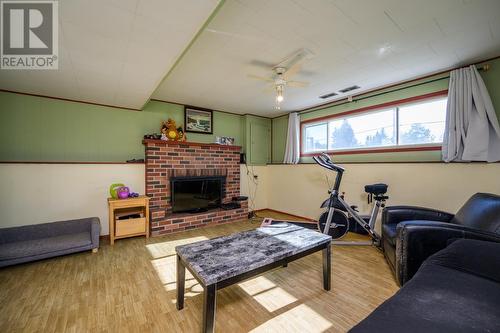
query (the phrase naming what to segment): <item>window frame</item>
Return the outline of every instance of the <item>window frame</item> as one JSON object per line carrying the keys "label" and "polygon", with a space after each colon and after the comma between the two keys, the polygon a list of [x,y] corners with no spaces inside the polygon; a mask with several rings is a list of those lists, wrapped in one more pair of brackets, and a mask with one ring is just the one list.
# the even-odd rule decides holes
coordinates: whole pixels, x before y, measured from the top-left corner
{"label": "window frame", "polygon": [[[310,152],[304,152],[305,144],[303,138],[306,125],[317,123],[327,123],[338,118],[342,118],[348,116],[366,113],[381,111],[393,108],[396,109],[399,107],[417,102],[423,102],[444,97],[448,95],[448,89],[435,92],[398,100],[357,109],[326,116],[305,120],[300,122],[300,157],[307,157],[315,156],[322,152],[336,154],[336,155],[355,154],[380,153],[397,152],[422,151],[432,151],[441,150],[442,145],[435,143],[420,144],[400,145],[382,146],[378,147],[350,148],[332,150],[328,149],[328,140],[327,143],[327,150],[321,150]],[[396,110],[396,142],[399,143],[399,112]]]}

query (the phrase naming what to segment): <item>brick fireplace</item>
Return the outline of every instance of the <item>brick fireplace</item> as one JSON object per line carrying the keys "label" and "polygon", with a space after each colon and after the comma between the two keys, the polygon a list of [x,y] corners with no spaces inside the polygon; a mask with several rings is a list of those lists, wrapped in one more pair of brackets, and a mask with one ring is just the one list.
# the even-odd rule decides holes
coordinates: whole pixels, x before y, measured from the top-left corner
{"label": "brick fireplace", "polygon": [[146,195],[150,196],[151,235],[156,236],[195,228],[232,222],[245,219],[248,212],[248,205],[246,201],[241,201],[241,208],[228,210],[219,208],[199,213],[172,213],[171,191],[170,177],[208,176],[224,174],[226,176],[224,194],[221,203],[228,203],[235,197],[240,195],[240,172],[239,155],[241,147],[188,142],[179,142],[156,140],[144,140],[146,161]]}

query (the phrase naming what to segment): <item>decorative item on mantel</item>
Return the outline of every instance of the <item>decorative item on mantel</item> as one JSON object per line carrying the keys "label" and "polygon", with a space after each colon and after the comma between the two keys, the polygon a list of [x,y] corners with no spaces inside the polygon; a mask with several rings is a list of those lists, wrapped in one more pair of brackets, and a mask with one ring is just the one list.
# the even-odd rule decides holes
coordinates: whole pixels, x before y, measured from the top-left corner
{"label": "decorative item on mantel", "polygon": [[159,140],[161,139],[161,135],[157,134],[158,133],[155,133],[151,134],[145,134],[143,138],[146,139],[155,140]]}
{"label": "decorative item on mantel", "polygon": [[215,142],[215,143],[223,145],[234,145],[235,139],[232,137],[228,137],[220,136],[222,137],[217,136]]}
{"label": "decorative item on mantel", "polygon": [[168,141],[186,141],[186,136],[182,128],[183,127],[177,127],[176,124],[175,120],[169,118],[167,121],[162,123],[161,131],[162,135],[161,136],[161,140]]}

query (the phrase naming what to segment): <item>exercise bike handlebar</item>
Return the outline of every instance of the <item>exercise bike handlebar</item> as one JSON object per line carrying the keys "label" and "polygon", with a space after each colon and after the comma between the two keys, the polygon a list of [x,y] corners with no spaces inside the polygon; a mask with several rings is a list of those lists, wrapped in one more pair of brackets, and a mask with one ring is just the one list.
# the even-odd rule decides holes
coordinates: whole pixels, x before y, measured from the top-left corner
{"label": "exercise bike handlebar", "polygon": [[334,164],[330,157],[330,156],[325,153],[321,153],[320,155],[316,156],[313,157],[313,160],[318,164],[323,167],[332,171],[340,172],[344,172],[345,170],[344,168],[336,164]]}

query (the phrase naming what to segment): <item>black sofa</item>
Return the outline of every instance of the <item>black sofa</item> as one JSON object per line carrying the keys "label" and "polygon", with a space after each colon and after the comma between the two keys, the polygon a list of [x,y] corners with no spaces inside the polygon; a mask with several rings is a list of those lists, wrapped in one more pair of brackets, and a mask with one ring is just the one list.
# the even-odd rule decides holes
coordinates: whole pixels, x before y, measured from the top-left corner
{"label": "black sofa", "polygon": [[453,242],[449,246],[430,257],[425,261],[412,279],[407,283],[392,297],[383,303],[361,322],[349,331],[353,333],[382,332],[386,333],[397,332],[416,332],[435,333],[452,332],[500,332],[500,243],[466,239],[460,239]]}
{"label": "black sofa", "polygon": [[427,208],[408,206],[394,206],[385,208],[382,215],[382,246],[386,259],[394,273],[399,284],[403,285],[412,278],[426,258],[446,247],[448,240],[455,238],[464,238],[500,242],[500,196],[486,193],[476,193],[469,199],[455,215],[445,212]]}

